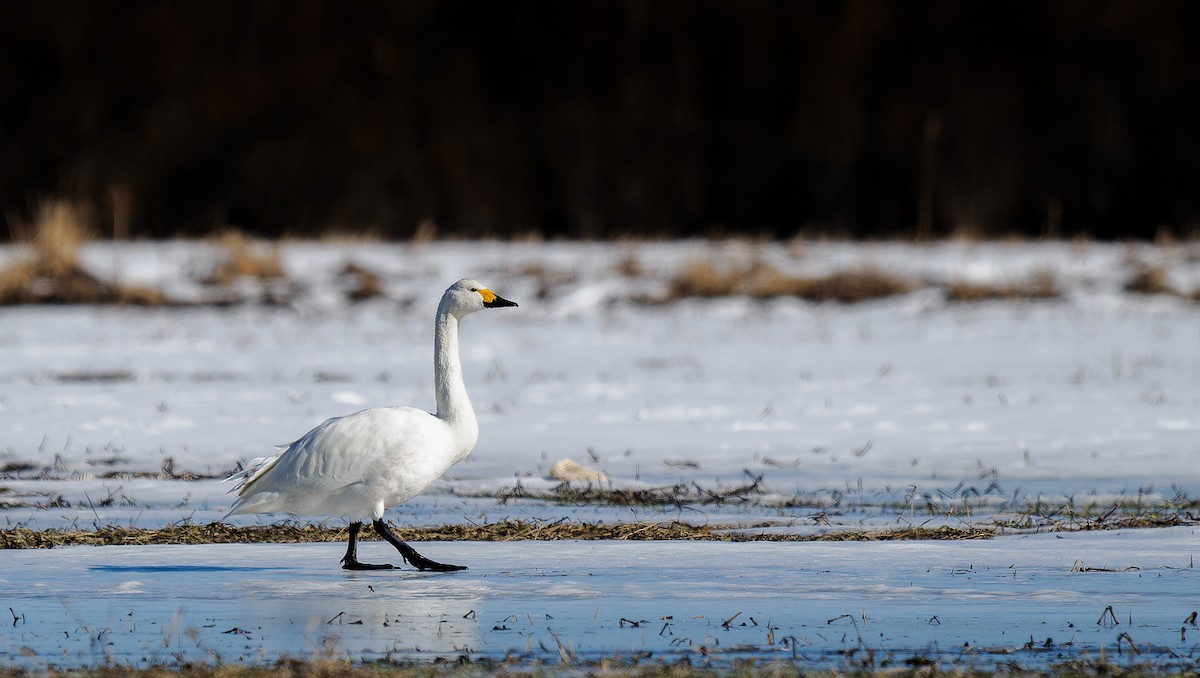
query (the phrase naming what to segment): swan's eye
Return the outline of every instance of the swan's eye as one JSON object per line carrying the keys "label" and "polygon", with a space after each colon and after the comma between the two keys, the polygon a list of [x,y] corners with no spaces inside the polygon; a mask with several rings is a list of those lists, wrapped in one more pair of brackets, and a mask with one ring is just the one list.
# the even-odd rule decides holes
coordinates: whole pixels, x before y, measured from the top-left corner
{"label": "swan's eye", "polygon": [[478,292],[478,289],[476,288],[471,288],[470,291],[474,292]]}

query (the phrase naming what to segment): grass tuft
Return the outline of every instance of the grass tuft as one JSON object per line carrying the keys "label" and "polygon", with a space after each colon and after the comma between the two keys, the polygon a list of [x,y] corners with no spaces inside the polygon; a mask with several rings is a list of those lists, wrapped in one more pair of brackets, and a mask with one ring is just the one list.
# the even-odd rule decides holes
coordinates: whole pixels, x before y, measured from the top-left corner
{"label": "grass tuft", "polygon": [[739,277],[737,272],[718,270],[710,261],[690,261],[671,279],[666,301],[693,297],[708,298],[735,295],[739,290]]}
{"label": "grass tuft", "polygon": [[955,302],[973,302],[991,300],[1032,300],[1060,298],[1063,293],[1053,275],[1046,271],[1038,271],[1024,281],[1006,285],[986,285],[962,281],[954,282],[947,286],[946,291],[947,300]]}
{"label": "grass tuft", "polygon": [[828,302],[853,303],[908,293],[914,288],[909,281],[876,268],[865,266],[820,277],[791,276],[766,263],[755,262],[746,267],[722,270],[707,261],[691,261],[671,279],[666,296],[659,301],[665,303],[685,298],[709,298],[739,295],[762,299],[791,296],[815,302]]}
{"label": "grass tuft", "polygon": [[261,280],[280,279],[285,277],[279,249],[275,247],[268,247],[235,230],[227,230],[215,238],[215,243],[224,255],[212,272],[203,282],[215,285],[228,286],[240,278],[249,278]]}
{"label": "grass tuft", "polygon": [[626,252],[622,258],[615,265],[615,271],[621,276],[625,278],[637,278],[646,275],[647,271],[645,267],[634,251],[631,250]]}
{"label": "grass tuft", "polygon": [[793,294],[798,297],[812,301],[834,301],[844,303],[854,303],[904,294],[908,293],[912,288],[909,282],[899,277],[871,267],[863,267],[849,271],[837,272],[823,278],[808,279],[804,278],[795,279],[797,286]]}
{"label": "grass tuft", "polygon": [[86,269],[80,261],[80,250],[91,238],[91,232],[87,225],[89,218],[88,210],[74,203],[60,200],[44,203],[39,209],[34,225],[14,225],[13,238],[26,251],[11,266],[0,272],[0,304],[123,304],[153,306],[171,303],[161,291],[141,287],[113,284],[102,281]]}
{"label": "grass tuft", "polygon": [[255,301],[270,306],[289,306],[301,291],[299,287],[288,279],[282,265],[282,255],[278,245],[272,245],[252,239],[236,230],[228,230],[215,238],[215,245],[222,253],[211,272],[199,278],[199,282],[220,290],[205,303],[223,306]]}
{"label": "grass tuft", "polygon": [[1167,280],[1167,272],[1163,266],[1143,265],[1138,266],[1132,278],[1125,284],[1124,289],[1130,292],[1151,295],[1158,295],[1183,296]]}
{"label": "grass tuft", "polygon": [[381,277],[376,273],[353,262],[347,262],[340,271],[340,277],[346,285],[346,294],[348,299],[353,302],[360,302],[369,299],[384,296],[384,290]]}
{"label": "grass tuft", "polygon": [[578,280],[577,272],[567,269],[558,269],[538,263],[527,263],[514,270],[515,275],[532,278],[537,282],[536,299],[543,300],[553,297],[562,290],[570,289]]}

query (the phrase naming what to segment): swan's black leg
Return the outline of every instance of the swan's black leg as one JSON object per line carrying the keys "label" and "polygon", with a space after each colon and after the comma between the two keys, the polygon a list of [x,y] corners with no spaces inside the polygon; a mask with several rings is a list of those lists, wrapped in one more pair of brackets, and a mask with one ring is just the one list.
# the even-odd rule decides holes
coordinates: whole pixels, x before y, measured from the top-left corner
{"label": "swan's black leg", "polygon": [[364,524],[361,522],[352,522],[349,527],[349,543],[346,553],[341,562],[343,569],[350,570],[378,570],[395,569],[391,564],[366,564],[362,563],[357,560],[357,544],[359,532]]}
{"label": "swan's black leg", "polygon": [[405,561],[422,571],[429,570],[443,572],[456,571],[468,569],[464,566],[439,563],[428,559],[423,556],[396,536],[380,518],[372,523],[375,531],[398,550]]}

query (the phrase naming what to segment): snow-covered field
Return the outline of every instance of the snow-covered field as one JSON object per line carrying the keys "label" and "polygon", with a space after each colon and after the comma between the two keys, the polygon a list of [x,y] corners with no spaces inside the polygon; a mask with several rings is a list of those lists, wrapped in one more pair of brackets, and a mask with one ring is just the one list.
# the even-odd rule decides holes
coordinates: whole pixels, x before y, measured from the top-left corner
{"label": "snow-covered field", "polygon": [[[383,403],[432,407],[432,313],[442,290],[459,277],[477,277],[521,307],[472,315],[463,324],[463,366],[482,432],[476,452],[415,503],[389,512],[393,522],[438,524],[520,517],[611,521],[674,518],[800,530],[845,529],[1028,514],[1032,507],[1185,506],[1200,497],[1200,304],[1177,297],[1124,292],[1137,265],[1160,266],[1180,291],[1200,289],[1200,258],[1195,247],[1064,243],[806,244],[802,246],[730,242],[587,244],[470,242],[420,245],[291,243],[281,249],[289,303],[221,308],[13,307],[0,310],[0,497],[4,526],[160,525],[219,520],[230,503],[219,477],[330,417]],[[0,602],[27,616],[0,636],[0,652],[17,664],[61,663],[57,639],[78,629],[109,628],[102,641],[63,642],[71,666],[109,655],[134,662],[183,652],[244,656],[213,632],[259,624],[246,640],[248,657],[315,650],[337,611],[367,620],[336,649],[341,653],[534,651],[540,643],[559,656],[546,627],[582,654],[678,651],[659,630],[669,615],[673,633],[699,648],[710,634],[724,644],[764,645],[770,620],[778,626],[773,653],[787,634],[801,639],[797,652],[821,655],[859,646],[919,651],[931,642],[1020,647],[1030,640],[1114,651],[1119,633],[1193,657],[1200,632],[1182,622],[1200,603],[1194,593],[1195,530],[1186,527],[1154,532],[1013,536],[972,544],[445,544],[473,568],[462,576],[348,575],[337,569],[339,545],[105,548],[3,553]],[[911,294],[850,305],[736,297],[643,304],[666,293],[670,277],[694,260],[730,267],[762,261],[790,274],[814,276],[872,266],[916,282]],[[549,467],[564,457],[603,472],[618,490],[682,485],[714,493],[761,478],[749,505],[613,508],[495,500],[495,494],[550,492]],[[90,245],[83,258],[95,273],[161,289],[178,300],[202,298],[202,278],[221,254],[211,243]],[[1042,301],[948,302],[943,287],[953,282],[1010,283],[1050,275],[1065,294]],[[349,261],[381,275],[386,296],[355,304],[346,301],[344,267]],[[430,626],[406,617],[400,631],[376,623],[400,608],[429,611]],[[196,639],[150,651],[169,629],[201,628]],[[262,595],[271,613],[207,594]],[[724,629],[719,618],[740,611],[761,625]],[[1076,561],[1137,571],[1072,573]],[[1094,624],[1111,603],[1121,626]],[[164,470],[205,476],[191,481],[154,477]],[[364,592],[367,584],[390,591],[383,600]],[[652,621],[636,627],[617,624],[621,616]],[[258,283],[243,280],[238,290],[253,297]],[[647,599],[644,590],[663,591],[662,605]],[[0,250],[0,267],[19,254]],[[284,517],[239,517],[244,524]]]}

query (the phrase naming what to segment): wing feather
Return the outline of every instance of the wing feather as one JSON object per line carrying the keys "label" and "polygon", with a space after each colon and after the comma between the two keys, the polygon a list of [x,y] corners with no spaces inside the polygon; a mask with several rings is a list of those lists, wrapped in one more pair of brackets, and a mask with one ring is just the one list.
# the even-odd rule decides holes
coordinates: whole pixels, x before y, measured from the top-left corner
{"label": "wing feather", "polygon": [[349,494],[364,491],[367,485],[379,486],[396,477],[423,477],[421,451],[441,442],[435,439],[445,431],[444,424],[431,414],[417,409],[416,408],[376,408],[327,420],[284,448],[279,454],[254,460],[241,472],[227,479],[239,481],[232,491],[237,491],[238,499],[229,513],[284,511],[306,515],[338,513]]}

